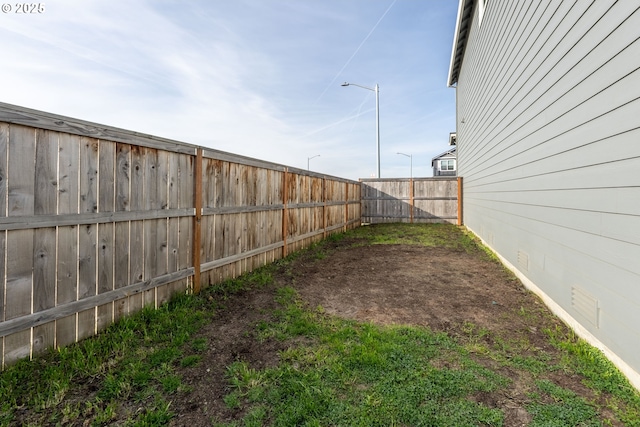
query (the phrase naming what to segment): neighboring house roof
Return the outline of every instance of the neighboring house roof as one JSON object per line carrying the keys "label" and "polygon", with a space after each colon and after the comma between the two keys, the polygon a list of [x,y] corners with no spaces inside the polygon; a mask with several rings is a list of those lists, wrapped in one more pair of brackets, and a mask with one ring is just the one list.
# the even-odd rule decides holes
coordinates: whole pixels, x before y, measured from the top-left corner
{"label": "neighboring house roof", "polygon": [[458,14],[454,36],[451,58],[450,66],[447,85],[452,86],[457,83],[460,70],[473,15],[473,11],[476,0],[459,0]]}
{"label": "neighboring house roof", "polygon": [[431,165],[434,166],[434,162],[437,160],[441,159],[448,156],[455,156],[456,148],[457,147],[454,147],[450,149],[433,158],[432,159]]}

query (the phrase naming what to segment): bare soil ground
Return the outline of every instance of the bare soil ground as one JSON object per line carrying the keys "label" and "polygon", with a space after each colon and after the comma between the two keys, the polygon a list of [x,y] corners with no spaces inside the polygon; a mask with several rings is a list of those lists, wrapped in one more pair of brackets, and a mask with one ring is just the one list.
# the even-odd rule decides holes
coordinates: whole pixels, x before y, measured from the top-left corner
{"label": "bare soil ground", "polygon": [[[457,250],[406,245],[354,246],[354,240],[335,242],[324,258],[316,259],[311,255],[301,255],[286,270],[279,271],[274,285],[229,296],[213,320],[200,333],[209,340],[209,349],[198,366],[180,372],[193,391],[179,394],[170,407],[176,415],[172,421],[173,426],[210,426],[213,419],[227,422],[240,419],[243,414],[226,406],[222,398],[231,391],[225,378],[226,366],[236,360],[245,360],[255,368],[277,365],[280,351],[298,343],[270,341],[260,343],[255,337],[257,323],[269,319],[277,305],[273,297],[278,286],[293,286],[311,309],[321,305],[328,314],[379,324],[400,324],[426,326],[435,331],[444,331],[468,343],[475,339],[488,346],[495,345],[497,340],[527,341],[532,352],[543,350],[552,356],[549,363],[555,363],[560,356],[557,350],[549,345],[544,328],[565,327],[548,312],[541,302],[499,264],[480,251],[473,253]],[[506,390],[496,393],[474,396],[477,401],[505,411],[505,426],[525,426],[532,420],[524,407],[534,386],[533,378],[521,370],[515,371],[478,355],[479,362],[512,379],[512,385]],[[556,370],[552,381],[588,399],[599,399],[574,376]]]}

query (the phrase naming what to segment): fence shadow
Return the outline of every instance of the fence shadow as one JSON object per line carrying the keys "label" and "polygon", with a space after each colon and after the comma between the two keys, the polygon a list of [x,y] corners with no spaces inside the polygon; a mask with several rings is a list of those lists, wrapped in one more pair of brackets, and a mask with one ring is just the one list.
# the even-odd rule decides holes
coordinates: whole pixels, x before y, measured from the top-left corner
{"label": "fence shadow", "polygon": [[458,223],[459,219],[458,199],[459,195],[459,180],[455,177],[440,177],[436,178],[419,178],[361,179],[362,203],[362,223],[384,223],[395,222],[418,223]]}

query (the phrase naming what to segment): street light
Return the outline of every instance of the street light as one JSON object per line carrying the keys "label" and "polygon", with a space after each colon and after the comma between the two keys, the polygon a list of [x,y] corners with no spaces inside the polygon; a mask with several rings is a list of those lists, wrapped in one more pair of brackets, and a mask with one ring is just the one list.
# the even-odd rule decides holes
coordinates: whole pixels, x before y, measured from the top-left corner
{"label": "street light", "polygon": [[399,152],[397,154],[405,156],[410,158],[410,179],[412,179],[412,155]]}
{"label": "street light", "polygon": [[380,147],[379,124],[379,86],[376,82],[375,88],[371,88],[352,83],[345,82],[341,86],[345,87],[351,85],[355,86],[375,92],[376,96],[376,132],[377,154],[377,177],[380,178]]}
{"label": "street light", "polygon": [[310,160],[317,157],[320,157],[320,155],[314,155],[316,156],[308,157],[307,167],[308,165],[308,170],[310,170],[309,163],[310,165]]}

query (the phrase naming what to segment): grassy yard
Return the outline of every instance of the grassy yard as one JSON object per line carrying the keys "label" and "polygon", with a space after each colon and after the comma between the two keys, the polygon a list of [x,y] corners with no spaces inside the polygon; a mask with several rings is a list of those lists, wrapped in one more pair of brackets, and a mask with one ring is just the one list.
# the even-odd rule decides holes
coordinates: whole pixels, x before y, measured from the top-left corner
{"label": "grassy yard", "polygon": [[[292,273],[302,258],[311,263],[352,245],[395,244],[443,247],[488,258],[493,257],[461,228],[447,225],[386,225],[364,227],[342,234],[240,278],[205,289],[199,296],[180,296],[158,310],[147,310],[117,323],[99,335],[75,345],[12,366],[0,374],[0,426],[29,425],[89,425],[164,426],[178,418],[172,403],[185,398],[197,387],[207,386],[183,381],[189,370],[198,368],[214,344],[199,333],[217,315],[226,308],[224,301],[246,291],[271,289],[277,307],[245,333],[248,338],[259,343],[278,342],[282,346],[276,365],[257,368],[244,359],[235,360],[224,367],[226,416],[210,415],[207,426],[505,426],[505,409],[491,402],[506,394],[514,382],[504,371],[531,379],[524,408],[530,426],[590,426],[613,425],[640,426],[640,396],[601,353],[561,327],[548,328],[544,318],[540,324],[554,353],[534,351],[513,337],[501,337],[470,323],[462,324],[457,334],[406,325],[376,325],[330,315],[321,307],[308,307],[293,286],[279,284],[276,278]],[[581,390],[566,389],[553,380],[561,374],[578,378]],[[522,312],[533,321],[551,314]]]}

